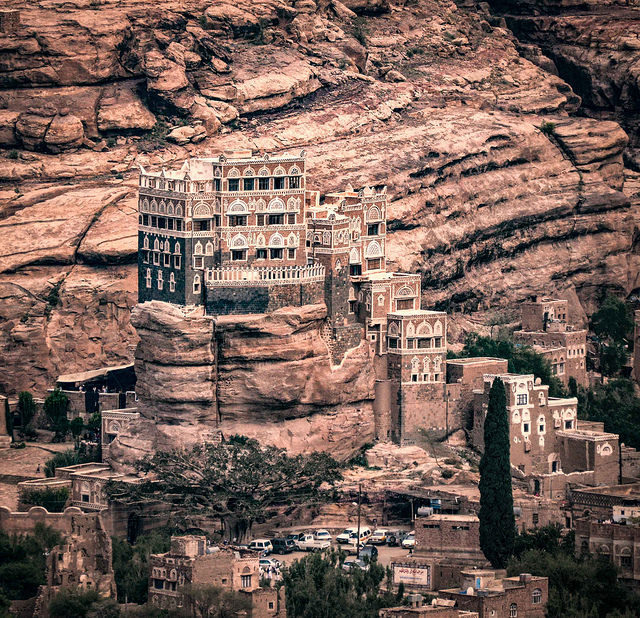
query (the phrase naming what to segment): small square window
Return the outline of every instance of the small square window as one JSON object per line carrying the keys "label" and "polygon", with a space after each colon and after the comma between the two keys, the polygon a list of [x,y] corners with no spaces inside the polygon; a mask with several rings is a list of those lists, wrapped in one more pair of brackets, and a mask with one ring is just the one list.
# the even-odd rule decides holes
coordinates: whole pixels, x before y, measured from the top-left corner
{"label": "small square window", "polygon": [[260,259],[259,260],[268,258],[267,257],[267,250],[265,249],[257,249],[256,252],[256,259]]}
{"label": "small square window", "polygon": [[232,261],[245,261],[246,259],[247,252],[244,248],[243,250],[232,250],[231,253],[231,257]]}
{"label": "small square window", "polygon": [[244,179],[243,180],[243,187],[244,191],[253,191],[254,189],[254,178],[246,178]]}
{"label": "small square window", "polygon": [[296,255],[296,250],[291,248],[287,249],[288,259],[293,260],[295,259]]}
{"label": "small square window", "polygon": [[296,221],[296,217],[295,213],[289,213],[287,216],[287,221],[289,225],[295,225]]}
{"label": "small square window", "polygon": [[258,179],[258,183],[259,189],[264,191],[269,190],[269,180],[271,179],[262,177]]}
{"label": "small square window", "polygon": [[300,188],[300,177],[298,176],[293,176],[289,177],[289,188],[293,189],[297,189]]}
{"label": "small square window", "polygon": [[284,189],[284,177],[275,177],[274,180],[274,190],[280,190]]}
{"label": "small square window", "polygon": [[231,192],[235,192],[239,191],[239,179],[229,179],[228,182],[228,190]]}
{"label": "small square window", "polygon": [[270,249],[270,259],[274,259],[281,260],[283,259],[283,249],[281,248],[274,248]]}

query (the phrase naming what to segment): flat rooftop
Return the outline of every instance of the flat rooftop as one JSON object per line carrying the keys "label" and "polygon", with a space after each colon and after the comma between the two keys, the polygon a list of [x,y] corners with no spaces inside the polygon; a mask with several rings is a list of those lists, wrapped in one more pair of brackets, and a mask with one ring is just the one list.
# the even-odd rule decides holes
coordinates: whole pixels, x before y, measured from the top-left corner
{"label": "flat rooftop", "polygon": [[420,519],[424,519],[432,521],[441,521],[464,522],[474,522],[478,521],[477,515],[473,514],[434,514],[424,517],[419,517]]}
{"label": "flat rooftop", "polygon": [[363,275],[359,279],[364,282],[368,280],[376,281],[385,280],[390,280],[395,278],[406,277],[420,278],[420,274],[416,273],[385,272],[379,272]]}
{"label": "flat rooftop", "polygon": [[507,362],[507,359],[505,359],[494,357],[467,357],[469,358],[447,359],[447,364],[458,365],[465,365],[484,364],[490,362]]}
{"label": "flat rooftop", "polygon": [[421,316],[441,316],[446,315],[446,312],[435,311],[431,310],[415,309],[408,309],[406,310],[397,310],[390,313],[387,315],[394,316],[406,317]]}
{"label": "flat rooftop", "polygon": [[615,497],[634,499],[640,499],[640,482],[628,484],[585,488],[577,488],[573,490],[574,492],[605,495]]}

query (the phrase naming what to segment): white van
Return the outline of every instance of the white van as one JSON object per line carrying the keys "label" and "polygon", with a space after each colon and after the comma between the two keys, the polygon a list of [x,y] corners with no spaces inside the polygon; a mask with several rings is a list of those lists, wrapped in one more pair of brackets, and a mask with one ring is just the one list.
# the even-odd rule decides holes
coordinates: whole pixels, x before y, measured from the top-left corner
{"label": "white van", "polygon": [[337,536],[336,539],[337,543],[341,544],[345,544],[349,542],[351,535],[357,533],[357,527],[351,527],[344,529],[342,533]]}
{"label": "white van", "polygon": [[261,552],[264,556],[272,553],[273,549],[271,541],[267,539],[256,539],[251,541],[249,545],[249,549]]}
{"label": "white van", "polygon": [[358,551],[358,545],[361,549],[365,545],[371,536],[372,532],[369,528],[365,526],[360,528],[360,538],[358,543],[358,534],[357,529],[351,534],[348,542],[344,545],[343,549],[349,554],[356,554]]}

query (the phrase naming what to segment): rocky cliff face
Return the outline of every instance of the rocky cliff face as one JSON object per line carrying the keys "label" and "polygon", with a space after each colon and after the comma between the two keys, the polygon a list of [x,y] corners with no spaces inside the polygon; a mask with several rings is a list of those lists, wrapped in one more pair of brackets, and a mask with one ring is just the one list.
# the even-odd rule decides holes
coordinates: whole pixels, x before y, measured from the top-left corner
{"label": "rocky cliff face", "polygon": [[637,63],[640,52],[640,6],[621,0],[568,2],[560,0],[541,2],[522,0],[511,2],[493,0],[492,5],[506,20],[508,26],[520,40],[523,54],[535,60],[536,58],[566,81],[582,99],[582,110],[591,116],[615,120],[620,123],[630,136],[629,161],[636,167],[640,166],[638,155],[640,147],[640,68]]}
{"label": "rocky cliff face", "polygon": [[110,456],[123,466],[155,448],[171,448],[211,438],[220,430],[224,435],[243,434],[285,447],[292,453],[325,449],[337,457],[346,457],[374,437],[373,398],[374,373],[371,352],[366,342],[348,353],[339,367],[332,367],[327,346],[322,337],[322,326],[327,312],[323,304],[280,310],[269,315],[213,318],[197,313],[188,313],[168,304],[154,301],[136,306],[131,319],[140,338],[136,354],[140,423],[119,436],[111,446]]}
{"label": "rocky cliff face", "polygon": [[[621,163],[628,138],[617,124],[574,116],[582,101],[542,55],[528,54],[495,14],[471,5],[461,9],[447,0],[388,3],[384,0],[273,0],[227,3],[126,0],[23,2],[8,0],[7,7],[21,10],[21,23],[0,38],[0,222],[6,238],[0,253],[2,391],[13,392],[27,387],[42,393],[57,373],[130,360],[137,339],[128,314],[135,301],[136,210],[135,205],[136,162],[150,167],[179,166],[185,157],[233,147],[307,150],[311,185],[325,192],[345,185],[388,184],[391,200],[389,250],[396,267],[423,273],[424,305],[479,312],[494,304],[510,308],[529,293],[559,291],[578,296],[588,310],[604,287],[627,295],[639,287],[635,225],[639,202],[636,179]],[[239,409],[218,393],[215,399],[230,422],[240,422]],[[293,424],[301,404],[285,403]],[[554,122],[556,131],[542,133],[543,122]],[[233,361],[222,358],[221,376]],[[303,417],[316,414],[307,402]]]}

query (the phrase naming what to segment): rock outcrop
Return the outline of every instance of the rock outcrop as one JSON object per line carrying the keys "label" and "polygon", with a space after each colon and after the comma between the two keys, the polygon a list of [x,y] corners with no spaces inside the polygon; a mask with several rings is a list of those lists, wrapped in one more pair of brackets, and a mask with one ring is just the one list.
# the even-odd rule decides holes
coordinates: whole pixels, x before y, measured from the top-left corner
{"label": "rock outcrop", "polygon": [[[637,178],[622,166],[623,151],[633,165],[625,134],[615,122],[574,116],[577,109],[595,110],[581,84],[573,88],[541,43],[518,41],[505,26],[544,18],[560,25],[567,2],[536,17],[527,8],[504,20],[479,5],[462,9],[447,0],[388,3],[384,0],[278,0],[225,2],[160,0],[156,2],[102,0],[80,3],[7,0],[7,7],[21,10],[21,24],[0,40],[0,149],[0,221],[5,237],[0,254],[0,359],[6,368],[0,377],[0,389],[11,394],[28,387],[42,395],[57,373],[131,361],[137,337],[128,316],[136,300],[136,166],[178,168],[186,156],[240,147],[267,150],[307,150],[310,187],[326,192],[346,185],[388,184],[391,203],[388,247],[394,267],[423,273],[423,305],[475,312],[496,306],[513,307],[528,294],[560,291],[577,298],[588,312],[605,288],[626,295],[640,288],[636,223],[640,207]],[[635,53],[630,35],[615,31],[616,51],[603,41],[609,31],[606,4],[602,29],[582,34],[585,69],[614,59],[608,78],[617,80],[619,66],[630,76]],[[306,402],[303,415],[269,427],[270,431],[316,418],[312,403]],[[551,43],[558,51],[563,36],[576,51],[572,32],[553,25]],[[229,422],[244,422],[235,409],[216,393]],[[633,113],[617,118],[630,131]],[[571,24],[586,19],[573,11]]]}
{"label": "rock outcrop", "polygon": [[110,447],[111,457],[121,465],[128,464],[153,449],[188,445],[215,436],[218,431],[224,435],[243,434],[285,447],[292,453],[315,450],[327,450],[337,457],[346,457],[372,439],[375,431],[372,404],[375,379],[370,348],[366,342],[348,353],[339,367],[332,367],[327,346],[321,334],[326,312],[325,305],[313,305],[279,310],[269,315],[220,317],[215,319],[195,311],[189,312],[157,301],[137,305],[131,317],[140,340],[136,353],[136,367],[140,422],[122,433]]}
{"label": "rock outcrop", "polygon": [[[620,123],[630,135],[633,161],[638,157],[640,142],[640,10],[631,3],[621,0],[567,2],[560,0],[549,0],[545,2],[492,0],[492,4],[498,12],[506,18],[506,23],[523,44],[525,54],[531,54],[531,48],[543,52],[539,57],[544,63],[551,61],[553,70],[571,85],[572,89],[582,98],[583,110],[594,117],[613,119]],[[640,159],[634,164],[640,167]]]}

